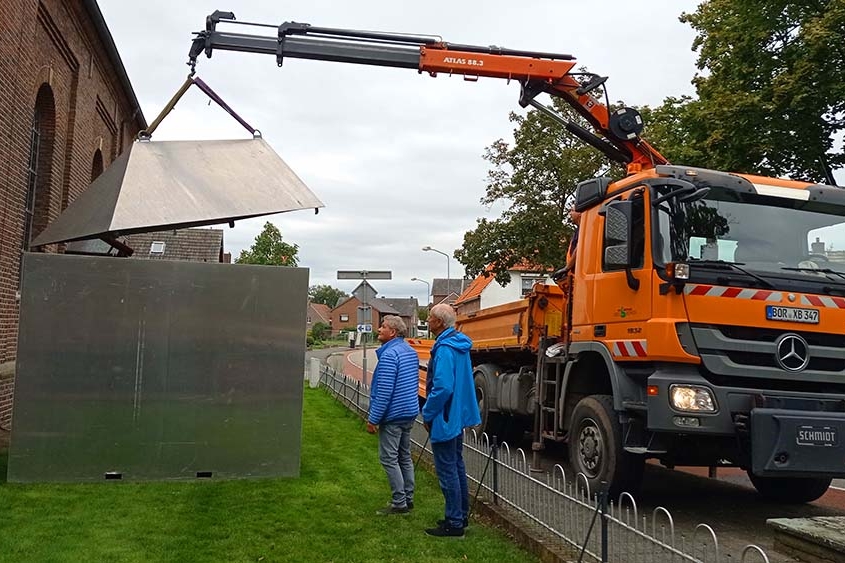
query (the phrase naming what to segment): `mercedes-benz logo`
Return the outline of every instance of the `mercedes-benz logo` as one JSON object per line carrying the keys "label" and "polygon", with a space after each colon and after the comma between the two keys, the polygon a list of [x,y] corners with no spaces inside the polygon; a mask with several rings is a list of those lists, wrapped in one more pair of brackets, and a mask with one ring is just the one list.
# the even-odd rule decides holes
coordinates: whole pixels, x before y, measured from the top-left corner
{"label": "mercedes-benz logo", "polygon": [[775,357],[779,366],[788,371],[797,372],[806,368],[809,362],[810,357],[808,344],[804,338],[797,334],[792,333],[788,333],[781,336],[776,343],[776,350]]}

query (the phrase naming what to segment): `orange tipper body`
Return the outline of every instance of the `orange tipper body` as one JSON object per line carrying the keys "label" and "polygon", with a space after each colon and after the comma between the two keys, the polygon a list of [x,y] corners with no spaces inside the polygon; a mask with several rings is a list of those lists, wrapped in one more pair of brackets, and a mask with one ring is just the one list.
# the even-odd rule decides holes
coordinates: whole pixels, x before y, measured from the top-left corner
{"label": "orange tipper body", "polygon": [[[605,76],[577,71],[573,55],[449,43],[436,36],[321,27],[295,22],[268,25],[234,21],[234,13],[217,11],[207,17],[205,29],[195,33],[189,54],[192,75],[199,55],[225,50],[273,55],[279,68],[290,58],[408,69],[428,76],[499,79],[518,84],[518,103],[542,112],[614,162],[627,166],[629,176],[619,181],[599,177],[577,185],[574,208],[582,213],[575,268],[551,284],[540,284],[522,301],[486,306],[458,317],[457,327],[473,339],[473,377],[484,430],[502,440],[522,440],[530,431],[536,453],[549,441],[568,443],[570,462],[595,491],[607,485],[611,494],[636,490],[647,458],[656,458],[665,465],[734,466],[745,469],[760,494],[780,501],[805,502],[821,497],[833,478],[845,477],[845,221],[845,190],[837,187],[672,165],[640,135],[644,121],[635,109],[606,107]],[[592,130],[567,120],[536,99],[542,92],[563,100],[586,120]],[[411,341],[421,357],[420,397],[425,396],[425,372],[432,341]],[[235,23],[260,34],[220,32],[216,26]]]}

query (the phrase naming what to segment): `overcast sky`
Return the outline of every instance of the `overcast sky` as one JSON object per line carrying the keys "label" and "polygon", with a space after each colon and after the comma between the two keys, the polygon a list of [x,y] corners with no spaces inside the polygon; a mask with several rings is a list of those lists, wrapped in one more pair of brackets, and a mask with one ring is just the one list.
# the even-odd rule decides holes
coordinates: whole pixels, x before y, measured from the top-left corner
{"label": "overcast sky", "polygon": [[[196,73],[253,126],[326,205],[319,213],[300,211],[240,222],[224,231],[224,248],[235,256],[250,245],[268,219],[280,228],[286,242],[299,244],[300,265],[310,269],[310,284],[328,284],[350,292],[357,282],[336,280],[336,270],[392,270],[393,280],[372,282],[381,297],[416,297],[425,304],[426,285],[410,279],[446,278],[446,257],[420,249],[427,245],[451,255],[480,217],[495,219],[502,208],[487,209],[478,202],[485,192],[488,163],[481,158],[486,147],[499,138],[512,139],[511,111],[518,111],[519,84],[488,78],[469,83],[458,77],[420,75],[411,70],[288,59],[280,69],[272,56],[221,51],[200,59]],[[695,93],[690,83],[695,73],[692,29],[677,20],[682,11],[695,11],[695,0],[671,0],[574,2],[567,0],[402,1],[360,0],[259,1],[145,0],[143,10],[124,0],[98,0],[148,123],[153,120],[185,80],[187,55],[193,32],[204,29],[206,16],[216,9],[233,10],[238,20],[274,25],[293,20],[319,26],[437,35],[449,42],[571,54],[591,71],[608,76],[609,99],[635,105],[659,105],[665,97]],[[249,133],[198,90],[192,87],[153,135],[153,140],[249,138]],[[450,272],[453,279],[463,274],[463,267],[452,258]],[[273,36],[276,30],[255,28],[255,33]],[[244,27],[220,27],[246,33]]]}

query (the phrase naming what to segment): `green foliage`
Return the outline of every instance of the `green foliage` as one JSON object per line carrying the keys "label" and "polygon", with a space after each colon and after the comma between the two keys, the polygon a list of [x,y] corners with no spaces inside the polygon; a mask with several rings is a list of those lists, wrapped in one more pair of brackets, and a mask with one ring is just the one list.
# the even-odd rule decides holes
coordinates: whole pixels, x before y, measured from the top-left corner
{"label": "green foliage", "polygon": [[245,264],[274,265],[296,267],[298,263],[298,245],[285,243],[281,233],[277,227],[270,222],[266,222],[261,233],[257,235],[253,244],[249,250],[243,250],[234,263]]}
{"label": "green foliage", "polygon": [[311,332],[312,337],[317,341],[321,341],[326,339],[330,333],[330,329],[329,325],[321,322],[317,322],[312,325]]}
{"label": "green foliage", "polygon": [[819,157],[824,155],[830,169],[841,167],[845,162],[841,133],[845,125],[845,0],[709,0],[699,5],[695,13],[681,15],[681,21],[690,24],[698,34],[693,44],[699,55],[697,66],[702,71],[694,80],[699,99],[683,109],[687,119],[679,136],[696,147],[696,154],[688,155],[693,164],[701,162],[712,168],[823,181],[826,177]]}
{"label": "green foliage", "polygon": [[710,168],[714,167],[703,147],[706,136],[706,123],[702,122],[698,101],[688,96],[683,96],[679,98],[669,97],[658,107],[641,106],[636,109],[641,112],[645,126],[643,137],[671,162],[688,166]]}
{"label": "green foliage", "polygon": [[326,305],[332,308],[336,306],[339,300],[349,296],[346,292],[328,285],[313,285],[309,287],[308,293],[311,303],[318,303]]}
{"label": "green foliage", "polygon": [[[537,111],[531,111],[525,116],[510,114],[510,121],[516,124],[513,147],[500,138],[488,147],[484,157],[494,167],[489,171],[486,193],[480,202],[488,206],[498,203],[507,203],[508,207],[497,220],[478,219],[476,228],[465,234],[462,248],[456,250],[455,257],[465,266],[467,275],[477,276],[490,264],[497,280],[503,284],[509,282],[508,269],[525,260],[551,272],[565,264],[568,241],[573,230],[567,213],[571,197],[578,182],[597,176],[607,165],[604,156],[571,135],[559,124]],[[586,125],[582,118],[558,98],[553,103],[555,110],[565,117]]]}
{"label": "green foliage", "polygon": [[417,316],[420,322],[427,322],[429,314],[429,310],[428,307],[418,307],[417,310]]}

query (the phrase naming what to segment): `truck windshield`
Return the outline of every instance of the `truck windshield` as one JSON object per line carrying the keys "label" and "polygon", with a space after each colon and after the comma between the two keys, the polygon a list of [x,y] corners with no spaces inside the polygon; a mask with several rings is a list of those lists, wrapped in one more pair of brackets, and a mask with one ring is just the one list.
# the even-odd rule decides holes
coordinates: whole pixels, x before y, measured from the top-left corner
{"label": "truck windshield", "polygon": [[[740,192],[715,186],[701,199],[683,203],[683,197],[667,199],[654,208],[654,259],[658,266],[670,261],[706,264],[718,261],[740,264],[745,270],[791,277],[825,277],[837,283],[845,283],[845,234],[845,206],[809,201],[808,192],[784,189],[784,197]],[[667,194],[671,188],[658,186],[654,190],[655,198]]]}

